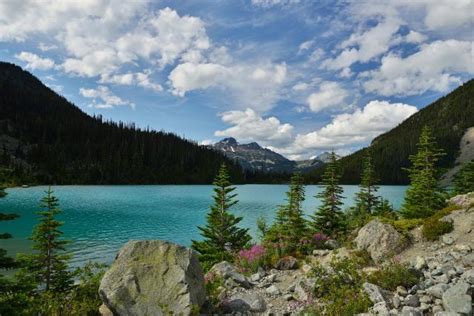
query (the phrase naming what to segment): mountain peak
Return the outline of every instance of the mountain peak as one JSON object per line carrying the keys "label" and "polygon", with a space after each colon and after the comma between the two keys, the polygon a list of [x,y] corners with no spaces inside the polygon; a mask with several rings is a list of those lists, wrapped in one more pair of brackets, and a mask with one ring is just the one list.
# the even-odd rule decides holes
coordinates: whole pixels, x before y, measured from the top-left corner
{"label": "mountain peak", "polygon": [[230,146],[237,146],[238,144],[238,143],[236,139],[232,137],[227,137],[229,138],[225,138],[218,142],[218,144],[224,144]]}

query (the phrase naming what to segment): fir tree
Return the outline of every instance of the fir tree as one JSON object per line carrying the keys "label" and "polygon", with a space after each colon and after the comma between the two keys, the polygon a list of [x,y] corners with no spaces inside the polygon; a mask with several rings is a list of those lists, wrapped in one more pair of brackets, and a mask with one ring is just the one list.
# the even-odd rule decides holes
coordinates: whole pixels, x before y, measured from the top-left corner
{"label": "fir tree", "polygon": [[29,255],[24,255],[22,259],[24,267],[23,272],[28,275],[38,283],[46,292],[53,293],[66,293],[73,285],[72,275],[67,268],[67,264],[70,257],[65,251],[65,246],[70,242],[62,238],[63,232],[59,229],[64,223],[57,220],[56,216],[62,212],[59,208],[59,200],[54,196],[50,186],[41,201],[41,206],[42,210],[37,213],[40,216],[39,223],[34,229],[31,239],[34,242],[32,247],[35,252]]}
{"label": "fir tree", "polygon": [[305,219],[302,204],[305,199],[305,191],[303,183],[303,178],[300,173],[296,173],[291,177],[290,188],[286,193],[287,197],[287,203],[279,208],[274,225],[270,228],[271,236],[267,236],[269,240],[276,241],[280,239],[280,238],[285,240],[287,244],[287,250],[291,252],[296,250],[301,239],[307,235],[308,228],[307,227],[307,222]]}
{"label": "fir tree", "polygon": [[204,227],[198,227],[204,239],[201,241],[192,240],[192,248],[196,250],[200,255],[200,260],[206,270],[214,264],[224,260],[231,260],[232,254],[248,245],[251,238],[247,229],[240,228],[236,225],[242,220],[242,217],[236,217],[228,211],[239,201],[235,200],[237,194],[232,193],[236,188],[231,186],[227,169],[225,164],[222,164],[218,174],[214,181],[214,204],[211,206],[210,211],[207,215],[207,225]]}
{"label": "fir tree", "polygon": [[463,194],[468,193],[474,191],[474,159],[463,166],[456,174],[454,178],[454,194]]}
{"label": "fir tree", "polygon": [[425,218],[430,216],[436,211],[443,207],[444,203],[444,199],[441,191],[438,185],[438,179],[439,173],[436,167],[436,163],[443,154],[441,150],[437,148],[436,142],[429,127],[424,126],[421,132],[417,146],[417,154],[409,156],[412,164],[411,168],[407,169],[411,183],[409,188],[407,189],[404,202],[402,206],[401,213],[404,218]]}
{"label": "fir tree", "polygon": [[337,162],[335,153],[331,152],[330,161],[326,164],[324,173],[322,177],[322,183],[324,190],[316,195],[316,198],[321,199],[322,203],[321,205],[312,217],[313,218],[312,227],[314,231],[321,231],[330,236],[335,236],[344,229],[344,219],[341,207],[343,204],[342,200],[343,196],[342,197],[343,190],[339,183],[340,176],[337,169]]}
{"label": "fir tree", "polygon": [[357,215],[364,216],[371,215],[375,210],[380,202],[380,198],[376,194],[378,190],[378,186],[374,184],[378,182],[373,165],[372,160],[370,146],[366,151],[363,161],[363,166],[361,177],[360,189],[355,198],[356,203],[355,210]]}

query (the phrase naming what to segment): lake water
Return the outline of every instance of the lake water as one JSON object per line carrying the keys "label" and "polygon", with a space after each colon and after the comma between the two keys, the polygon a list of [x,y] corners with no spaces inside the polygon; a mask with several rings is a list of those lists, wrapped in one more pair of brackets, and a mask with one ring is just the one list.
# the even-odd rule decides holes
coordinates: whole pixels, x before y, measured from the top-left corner
{"label": "lake water", "polygon": [[[73,255],[72,265],[78,266],[89,260],[111,263],[117,251],[126,241],[133,239],[160,239],[169,240],[187,246],[191,245],[191,240],[200,238],[197,226],[205,224],[205,216],[212,201],[212,185],[154,185],[152,186],[53,186],[54,193],[59,199],[63,213],[59,218],[65,222],[63,229],[67,238],[73,241],[69,248]],[[8,194],[6,198],[0,199],[0,208],[3,212],[20,214],[20,218],[7,222],[0,222],[0,233],[7,232],[13,234],[14,238],[9,240],[0,240],[0,248],[6,248],[12,256],[18,252],[28,252],[30,247],[29,237],[33,227],[38,221],[35,213],[47,187],[38,186],[29,188],[13,188],[7,190]],[[239,203],[233,209],[234,214],[244,217],[240,225],[249,229],[255,237],[257,217],[263,216],[268,222],[272,221],[278,205],[284,203],[287,185],[239,185],[237,189]],[[380,186],[379,194],[387,199],[398,209],[401,204],[406,188],[405,186]],[[312,214],[320,203],[313,196],[322,189],[318,186],[307,186],[304,208],[307,215]],[[352,206],[354,193],[358,191],[358,186],[344,186],[345,207]]]}

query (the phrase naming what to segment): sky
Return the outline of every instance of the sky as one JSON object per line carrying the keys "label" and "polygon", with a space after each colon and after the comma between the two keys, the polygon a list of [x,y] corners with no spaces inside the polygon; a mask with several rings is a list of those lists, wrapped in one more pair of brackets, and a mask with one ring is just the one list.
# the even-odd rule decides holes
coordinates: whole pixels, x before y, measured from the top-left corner
{"label": "sky", "polygon": [[474,76],[474,0],[327,1],[299,0],[164,0],[150,1],[128,0],[21,0],[0,0],[0,60],[15,63],[34,74],[44,83],[89,114],[101,114],[104,118],[136,123],[139,127],[172,132],[202,144],[213,143],[225,137],[233,137],[242,143],[255,141],[292,159],[307,159],[330,149],[344,155],[368,145],[374,137],[396,126],[405,119]]}

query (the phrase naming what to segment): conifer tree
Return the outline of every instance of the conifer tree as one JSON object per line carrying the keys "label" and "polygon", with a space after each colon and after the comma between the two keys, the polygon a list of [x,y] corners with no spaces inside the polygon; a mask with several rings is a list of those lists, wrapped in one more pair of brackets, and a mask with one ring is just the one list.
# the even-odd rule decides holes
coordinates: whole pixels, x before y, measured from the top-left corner
{"label": "conifer tree", "polygon": [[340,175],[337,169],[337,162],[335,153],[331,151],[330,159],[325,168],[322,178],[322,183],[324,190],[316,195],[316,198],[321,199],[322,203],[321,205],[312,217],[313,220],[311,224],[314,231],[321,231],[330,236],[335,236],[344,229],[344,219],[341,206],[343,205],[342,198],[343,189],[339,184]]}
{"label": "conifer tree", "polygon": [[201,241],[192,240],[192,248],[196,250],[200,255],[200,260],[206,270],[212,266],[212,265],[221,261],[231,259],[233,253],[245,247],[251,239],[247,229],[240,228],[236,225],[242,220],[242,217],[237,217],[229,212],[230,208],[239,202],[235,199],[237,195],[232,192],[236,189],[231,185],[226,165],[222,164],[218,174],[214,181],[214,204],[210,207],[210,211],[207,215],[207,224],[203,227],[198,227],[204,239]]}
{"label": "conifer tree", "polygon": [[462,167],[456,174],[454,178],[454,194],[463,194],[468,193],[474,191],[474,159]]}
{"label": "conifer tree", "polygon": [[33,243],[32,249],[36,251],[32,254],[23,256],[24,272],[33,278],[46,292],[55,293],[66,293],[73,285],[72,273],[68,271],[67,264],[70,257],[64,250],[69,241],[62,239],[63,233],[60,228],[64,223],[57,220],[56,216],[62,212],[59,208],[59,201],[53,194],[51,187],[49,187],[41,201],[40,207],[43,209],[37,213],[40,216],[38,225],[34,229],[31,239]]}
{"label": "conifer tree", "polygon": [[362,216],[371,215],[376,209],[380,202],[380,198],[376,194],[378,190],[378,186],[374,183],[378,182],[373,165],[372,160],[370,146],[366,151],[364,156],[362,170],[360,188],[359,192],[356,195],[355,202],[356,200],[355,210],[356,214]]}
{"label": "conifer tree", "polygon": [[307,222],[304,217],[304,214],[302,204],[305,199],[305,192],[302,175],[299,173],[294,173],[291,178],[289,190],[286,192],[287,198],[287,203],[279,207],[276,218],[275,223],[270,230],[272,236],[268,236],[271,240],[275,241],[280,238],[283,238],[288,244],[288,251],[292,251],[296,250],[301,239],[306,236],[308,231]]}
{"label": "conifer tree", "polygon": [[407,189],[404,202],[402,206],[401,213],[404,218],[425,218],[430,216],[444,206],[444,198],[441,190],[438,185],[438,180],[439,172],[436,167],[436,163],[443,154],[441,150],[437,148],[436,142],[429,127],[424,126],[421,132],[417,146],[417,153],[409,157],[412,164],[408,170],[410,181],[410,187]]}

